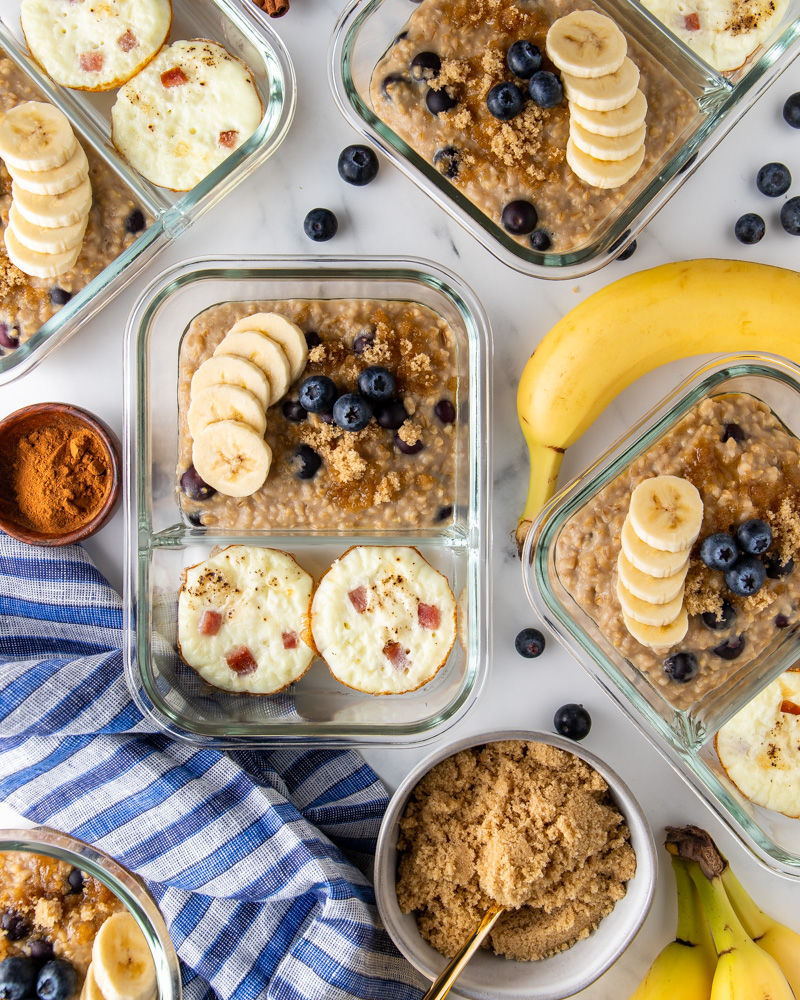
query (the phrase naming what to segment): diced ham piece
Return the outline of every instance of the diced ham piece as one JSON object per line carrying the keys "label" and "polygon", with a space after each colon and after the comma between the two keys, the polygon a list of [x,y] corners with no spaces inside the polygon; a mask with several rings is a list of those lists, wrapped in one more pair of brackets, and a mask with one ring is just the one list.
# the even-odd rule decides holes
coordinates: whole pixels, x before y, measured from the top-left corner
{"label": "diced ham piece", "polygon": [[420,625],[424,628],[431,630],[439,628],[441,621],[441,615],[438,607],[425,604],[421,602],[418,606],[418,617]]}
{"label": "diced ham piece", "polygon": [[366,610],[368,603],[368,597],[366,587],[363,585],[348,593],[348,596],[355,610],[360,614]]}
{"label": "diced ham piece", "polygon": [[231,149],[234,148],[238,134],[237,130],[220,131],[218,142],[220,146]]}
{"label": "diced ham piece", "polygon": [[239,676],[245,676],[254,672],[257,668],[257,663],[247,646],[242,645],[232,648],[226,655],[226,660],[230,669]]}
{"label": "diced ham piece", "polygon": [[287,650],[295,649],[298,647],[299,641],[297,633],[293,631],[282,633],[283,648]]}
{"label": "diced ham piece", "polygon": [[780,711],[784,713],[796,715],[800,715],[800,706],[788,700],[782,700]]}
{"label": "diced ham piece", "polygon": [[118,38],[117,43],[123,52],[129,52],[139,44],[136,35],[128,28],[125,33]]}
{"label": "diced ham piece", "polygon": [[213,608],[204,610],[199,622],[198,629],[200,635],[207,636],[216,636],[219,632],[222,624],[223,618],[221,613]]}
{"label": "diced ham piece", "polygon": [[98,72],[103,68],[104,60],[103,52],[97,51],[82,52],[79,58],[81,69],[86,72]]}
{"label": "diced ham piece", "polygon": [[684,26],[687,31],[695,31],[700,30],[700,22],[698,14],[695,12],[684,16]]}
{"label": "diced ham piece", "polygon": [[188,78],[180,67],[174,67],[162,73],[161,78],[162,85],[167,89],[183,85],[188,83]]}
{"label": "diced ham piece", "polygon": [[393,667],[397,670],[401,670],[408,666],[410,662],[402,645],[397,642],[389,642],[383,648],[383,653],[387,656]]}

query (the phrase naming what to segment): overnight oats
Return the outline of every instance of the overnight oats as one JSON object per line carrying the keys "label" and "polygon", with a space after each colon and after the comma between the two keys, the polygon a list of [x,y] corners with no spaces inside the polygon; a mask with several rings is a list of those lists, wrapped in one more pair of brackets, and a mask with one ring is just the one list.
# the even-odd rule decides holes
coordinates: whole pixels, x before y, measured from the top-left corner
{"label": "overnight oats", "polygon": [[782,631],[800,620],[800,575],[794,571],[800,548],[800,443],[762,401],[742,392],[705,399],[623,474],[608,485],[566,523],[556,546],[556,569],[564,587],[619,652],[676,709],[687,710],[752,664]]}
{"label": "overnight oats", "polygon": [[459,427],[456,339],[448,323],[431,309],[413,302],[358,299],[223,302],[195,317],[181,340],[178,395],[180,424],[177,487],[182,512],[191,524],[230,529],[375,529],[445,527],[454,520],[456,459]]}
{"label": "overnight oats", "polygon": [[[533,250],[562,253],[584,246],[604,222],[690,127],[698,109],[695,101],[671,74],[609,18],[583,0],[553,0],[535,5],[519,0],[423,0],[373,72],[370,93],[375,114],[498,226]],[[604,51],[600,58],[589,43],[573,43],[571,19],[576,18],[589,41],[602,25]]]}

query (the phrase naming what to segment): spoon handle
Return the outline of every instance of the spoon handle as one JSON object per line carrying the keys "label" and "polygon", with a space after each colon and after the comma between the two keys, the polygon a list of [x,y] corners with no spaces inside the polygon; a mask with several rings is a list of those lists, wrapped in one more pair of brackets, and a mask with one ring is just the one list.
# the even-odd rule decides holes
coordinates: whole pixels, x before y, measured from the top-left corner
{"label": "spoon handle", "polygon": [[443,1000],[470,959],[506,908],[498,903],[493,903],[486,912],[479,924],[460,950],[443,970],[425,995],[423,1000]]}

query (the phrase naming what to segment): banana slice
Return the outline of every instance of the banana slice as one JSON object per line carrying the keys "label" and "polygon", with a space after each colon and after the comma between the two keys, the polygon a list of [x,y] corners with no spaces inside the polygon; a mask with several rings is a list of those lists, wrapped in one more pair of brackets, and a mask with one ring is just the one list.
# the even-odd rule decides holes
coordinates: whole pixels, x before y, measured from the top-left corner
{"label": "banana slice", "polygon": [[611,18],[596,11],[580,9],[556,20],[549,29],[546,39],[546,53],[559,70],[581,78],[596,78],[615,72],[622,64],[627,52],[627,42],[624,35]]}
{"label": "banana slice", "polygon": [[221,355],[207,359],[195,372],[191,382],[191,393],[192,397],[212,385],[224,384],[237,385],[251,392],[258,400],[262,408],[266,411],[270,404],[270,387],[266,376],[261,368],[244,358],[233,355]]}
{"label": "banana slice", "polygon": [[103,995],[98,986],[93,971],[93,963],[89,964],[80,996],[80,1000],[104,1000]]}
{"label": "banana slice", "polygon": [[89,173],[89,164],[85,153],[80,145],[76,144],[75,153],[63,164],[48,170],[36,171],[31,171],[9,166],[9,173],[18,187],[36,194],[49,195],[57,195],[76,187]]}
{"label": "banana slice", "polygon": [[144,936],[132,915],[125,910],[113,914],[103,923],[94,940],[92,951],[92,970],[97,986],[105,1000],[150,1000],[156,989],[156,973],[154,961]]}
{"label": "banana slice", "polygon": [[655,650],[665,650],[680,642],[685,636],[688,629],[688,613],[683,607],[676,619],[667,625],[659,627],[641,623],[629,616],[623,611],[623,621],[630,635],[639,642],[650,647]]}
{"label": "banana slice", "polygon": [[4,235],[6,250],[10,261],[24,273],[31,276],[45,278],[54,278],[70,270],[76,264],[81,248],[81,244],[69,250],[59,253],[44,253],[31,249],[20,242],[10,223],[6,228]]}
{"label": "banana slice", "polygon": [[646,132],[644,123],[635,131],[627,134],[611,137],[594,134],[585,129],[573,119],[570,123],[570,137],[577,149],[597,159],[605,161],[620,161],[637,154],[643,146]]}
{"label": "banana slice", "polygon": [[639,598],[632,594],[618,578],[616,591],[620,604],[625,615],[640,623],[657,627],[662,627],[668,625],[676,619],[683,607],[684,587],[682,583],[678,596],[667,602],[656,604]]}
{"label": "banana slice", "polygon": [[570,122],[576,122],[589,132],[610,137],[625,135],[635,131],[644,123],[647,111],[647,101],[642,91],[637,89],[632,100],[621,107],[608,111],[592,111],[581,107],[573,102],[569,102]]}
{"label": "banana slice", "polygon": [[567,140],[566,159],[571,170],[586,183],[602,189],[612,189],[620,186],[632,178],[640,169],[644,159],[644,146],[641,146],[638,152],[622,160],[600,160],[578,149],[571,137]]}
{"label": "banana slice", "polygon": [[668,552],[656,549],[648,545],[637,536],[628,517],[623,524],[621,536],[621,548],[629,563],[643,573],[651,577],[660,578],[670,577],[681,572],[685,575],[688,565],[690,554],[689,550],[674,552]]}
{"label": "banana slice", "polygon": [[193,441],[192,456],[194,466],[201,478],[220,493],[235,497],[248,496],[257,491],[267,478],[272,458],[270,446],[249,425],[235,421],[222,421],[208,425]]}
{"label": "banana slice", "polygon": [[292,382],[296,381],[302,373],[307,363],[308,353],[306,338],[300,327],[281,314],[273,313],[260,313],[246,317],[234,324],[231,331],[255,330],[269,337],[282,347],[290,365],[291,372],[290,377]]}
{"label": "banana slice", "polygon": [[92,192],[88,176],[75,187],[56,195],[46,195],[36,194],[19,187],[16,183],[12,183],[12,197],[20,213],[31,222],[45,228],[57,228],[71,225],[79,221],[88,214],[92,203]]}
{"label": "banana slice", "polygon": [[266,429],[266,414],[257,397],[248,390],[238,386],[226,384],[208,386],[192,397],[187,416],[190,433],[195,440],[208,425],[221,421],[237,421],[249,426],[262,437]]}
{"label": "banana slice", "polygon": [[619,578],[626,591],[634,597],[656,605],[666,604],[672,601],[682,593],[688,565],[681,571],[669,577],[656,578],[642,572],[632,565],[626,557],[623,551],[619,553],[617,566]]}
{"label": "banana slice", "polygon": [[287,392],[291,379],[291,368],[285,353],[279,344],[264,334],[254,330],[230,331],[214,351],[215,356],[226,354],[243,357],[257,365],[267,377],[271,392],[271,405],[277,403]]}
{"label": "banana slice", "polygon": [[9,208],[9,224],[20,244],[32,250],[45,254],[56,254],[65,252],[81,245],[85,233],[87,222],[87,216],[71,226],[47,229],[29,222],[25,217],[20,214],[13,200]]}
{"label": "banana slice", "polygon": [[640,75],[638,68],[627,56],[615,72],[593,78],[581,78],[569,73],[562,73],[562,82],[567,99],[585,109],[597,111],[610,111],[622,107],[632,101],[638,88]]}
{"label": "banana slice", "polygon": [[697,488],[687,480],[679,477],[662,475],[645,480],[634,489],[631,495],[628,517],[636,534],[651,547],[670,552],[682,552],[691,548],[699,534],[703,517],[703,503]]}
{"label": "banana slice", "polygon": [[30,171],[42,171],[57,167],[69,160],[74,153],[77,142],[68,119],[61,111],[51,104],[42,102],[25,102],[10,109],[0,120],[0,155],[8,166]]}

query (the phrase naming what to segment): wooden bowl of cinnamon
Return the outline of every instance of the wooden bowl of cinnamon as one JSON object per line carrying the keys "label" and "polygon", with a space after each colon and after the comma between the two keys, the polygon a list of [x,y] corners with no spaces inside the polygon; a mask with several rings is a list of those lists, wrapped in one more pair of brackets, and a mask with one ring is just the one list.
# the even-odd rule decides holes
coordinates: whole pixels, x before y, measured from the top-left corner
{"label": "wooden bowl of cinnamon", "polygon": [[97,532],[112,516],[121,499],[121,451],[119,439],[100,419],[78,407],[62,403],[42,403],[19,409],[0,421],[0,529],[23,542],[36,545],[60,546],[79,542]]}

